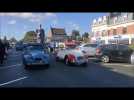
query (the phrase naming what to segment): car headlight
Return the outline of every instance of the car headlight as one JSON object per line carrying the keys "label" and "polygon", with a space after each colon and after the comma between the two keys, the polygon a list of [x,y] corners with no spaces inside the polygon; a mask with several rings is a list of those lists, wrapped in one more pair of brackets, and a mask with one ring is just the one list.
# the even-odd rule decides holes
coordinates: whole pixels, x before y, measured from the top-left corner
{"label": "car headlight", "polygon": [[32,59],[34,58],[30,55],[25,55],[26,57],[27,58],[31,60]]}

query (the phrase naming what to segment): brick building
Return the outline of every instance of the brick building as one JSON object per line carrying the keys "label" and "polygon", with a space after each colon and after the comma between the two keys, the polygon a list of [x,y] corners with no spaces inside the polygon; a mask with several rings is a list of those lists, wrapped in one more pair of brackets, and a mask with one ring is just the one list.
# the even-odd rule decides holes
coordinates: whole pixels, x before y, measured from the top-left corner
{"label": "brick building", "polygon": [[134,13],[109,13],[109,15],[108,16],[104,16],[97,19],[94,19],[92,25],[92,34],[93,32],[92,39],[91,37],[92,42],[96,42],[98,41],[102,42],[106,44],[110,43],[114,43],[118,40],[119,43],[127,44],[131,44],[134,43]]}

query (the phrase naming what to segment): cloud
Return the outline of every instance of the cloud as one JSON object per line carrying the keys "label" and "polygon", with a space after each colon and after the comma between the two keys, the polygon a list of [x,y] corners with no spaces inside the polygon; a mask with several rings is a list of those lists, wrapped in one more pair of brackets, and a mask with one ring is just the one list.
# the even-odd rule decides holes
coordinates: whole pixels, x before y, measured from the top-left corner
{"label": "cloud", "polygon": [[72,24],[73,28],[77,30],[81,29],[80,28],[78,24]]}
{"label": "cloud", "polygon": [[56,19],[52,21],[52,26],[57,26],[58,24],[58,20]]}
{"label": "cloud", "polygon": [[0,16],[10,16],[14,17],[27,18],[33,17],[33,13],[0,13]]}
{"label": "cloud", "polygon": [[77,24],[70,21],[66,24],[72,29],[79,30],[80,28],[81,27]]}
{"label": "cloud", "polygon": [[27,19],[31,22],[39,22],[43,19],[51,18],[56,17],[57,17],[55,13],[0,13],[0,16],[7,16],[16,17],[20,18]]}
{"label": "cloud", "polygon": [[15,24],[16,24],[16,20],[12,20],[7,23],[12,25]]}

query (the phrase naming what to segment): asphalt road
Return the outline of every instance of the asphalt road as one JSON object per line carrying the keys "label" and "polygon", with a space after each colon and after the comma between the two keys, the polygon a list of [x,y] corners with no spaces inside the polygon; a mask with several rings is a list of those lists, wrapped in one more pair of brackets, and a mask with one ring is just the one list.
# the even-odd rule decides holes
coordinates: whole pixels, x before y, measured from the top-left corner
{"label": "asphalt road", "polygon": [[0,66],[0,87],[134,87],[134,66],[124,63],[111,63],[105,64],[98,62],[94,59],[89,59],[89,62],[87,66],[86,67],[82,66],[67,66],[62,62],[56,62],[53,55],[49,55],[51,56],[51,63],[50,67],[46,68],[39,68],[41,67],[34,69],[36,68],[29,70],[25,70],[23,65],[22,62],[21,55],[21,51],[17,51],[16,53],[15,49],[12,49],[9,51],[9,55],[7,60],[3,66]]}

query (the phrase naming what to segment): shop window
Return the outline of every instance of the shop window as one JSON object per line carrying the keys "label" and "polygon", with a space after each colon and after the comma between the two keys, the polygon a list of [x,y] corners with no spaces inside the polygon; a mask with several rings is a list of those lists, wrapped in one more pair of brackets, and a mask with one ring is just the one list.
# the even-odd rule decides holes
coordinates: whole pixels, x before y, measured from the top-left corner
{"label": "shop window", "polygon": [[126,34],[127,32],[127,27],[124,27],[123,30],[123,34]]}
{"label": "shop window", "polygon": [[110,36],[110,30],[108,30],[108,36]]}
{"label": "shop window", "polygon": [[117,35],[116,29],[113,30],[113,35]]}

